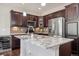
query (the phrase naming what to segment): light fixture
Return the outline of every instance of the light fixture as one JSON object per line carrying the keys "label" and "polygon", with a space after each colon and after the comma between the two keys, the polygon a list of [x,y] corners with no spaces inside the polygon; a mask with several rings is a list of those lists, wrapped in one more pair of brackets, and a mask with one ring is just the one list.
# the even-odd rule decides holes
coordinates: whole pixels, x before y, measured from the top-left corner
{"label": "light fixture", "polygon": [[46,6],[46,3],[41,3],[41,6]]}
{"label": "light fixture", "polygon": [[12,31],[18,31],[20,29],[16,26],[14,26],[13,28],[12,26]]}
{"label": "light fixture", "polygon": [[[23,16],[27,16],[26,12],[24,10],[23,12]],[[24,4],[26,3],[22,3],[23,6]],[[23,7],[23,8],[24,8],[25,7]]]}
{"label": "light fixture", "polygon": [[23,12],[23,16],[26,16],[26,12]]}
{"label": "light fixture", "polygon": [[22,3],[23,6],[25,3]]}
{"label": "light fixture", "polygon": [[41,10],[41,8],[37,8],[40,10]]}

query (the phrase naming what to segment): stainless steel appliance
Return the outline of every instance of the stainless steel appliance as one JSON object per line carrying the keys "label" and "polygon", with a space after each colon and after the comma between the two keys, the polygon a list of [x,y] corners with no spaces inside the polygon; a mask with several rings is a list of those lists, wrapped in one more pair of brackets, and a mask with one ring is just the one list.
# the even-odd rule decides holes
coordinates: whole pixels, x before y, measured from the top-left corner
{"label": "stainless steel appliance", "polygon": [[64,17],[57,17],[59,18],[50,19],[48,22],[49,35],[51,36],[55,35],[64,37],[65,36],[64,32],[65,34],[65,21]]}
{"label": "stainless steel appliance", "polygon": [[4,37],[0,37],[0,53],[3,52],[12,50],[11,49],[11,43],[12,45],[11,40],[11,36],[2,36]]}
{"label": "stainless steel appliance", "polygon": [[31,26],[36,27],[36,21],[27,21],[27,26]]}

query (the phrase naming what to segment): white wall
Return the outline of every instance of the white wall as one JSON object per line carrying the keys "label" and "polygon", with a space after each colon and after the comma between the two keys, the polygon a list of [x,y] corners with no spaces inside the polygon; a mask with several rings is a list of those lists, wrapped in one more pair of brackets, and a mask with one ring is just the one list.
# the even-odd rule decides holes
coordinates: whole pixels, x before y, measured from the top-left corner
{"label": "white wall", "polygon": [[10,10],[13,10],[11,9],[15,10],[22,11],[22,8],[18,7],[14,6],[16,7],[12,6],[0,6],[0,36],[6,35],[10,35],[10,19],[11,21],[10,16]]}

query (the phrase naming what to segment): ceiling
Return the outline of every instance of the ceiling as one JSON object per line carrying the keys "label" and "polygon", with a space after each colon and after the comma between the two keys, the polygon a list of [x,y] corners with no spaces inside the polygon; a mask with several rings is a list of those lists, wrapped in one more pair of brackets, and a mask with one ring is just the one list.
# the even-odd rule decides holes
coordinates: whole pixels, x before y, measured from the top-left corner
{"label": "ceiling", "polygon": [[[8,6],[6,7],[11,6],[11,7],[14,6],[22,8],[24,8],[22,9],[28,13],[35,15],[41,16],[46,15],[50,13],[52,13],[65,8],[64,6],[71,4],[72,3],[46,3],[46,6],[41,6],[41,3],[23,3],[25,4],[21,3],[1,3],[0,5],[4,6]],[[37,8],[42,8],[40,9]]]}

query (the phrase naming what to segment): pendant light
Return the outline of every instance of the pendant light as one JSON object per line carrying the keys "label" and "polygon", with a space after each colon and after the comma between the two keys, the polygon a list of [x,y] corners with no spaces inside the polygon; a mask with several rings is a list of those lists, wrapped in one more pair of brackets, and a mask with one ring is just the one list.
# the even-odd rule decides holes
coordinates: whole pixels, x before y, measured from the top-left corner
{"label": "pendant light", "polygon": [[41,3],[41,6],[46,6],[46,3]]}
{"label": "pendant light", "polygon": [[23,16],[27,16],[26,12],[23,12]]}

